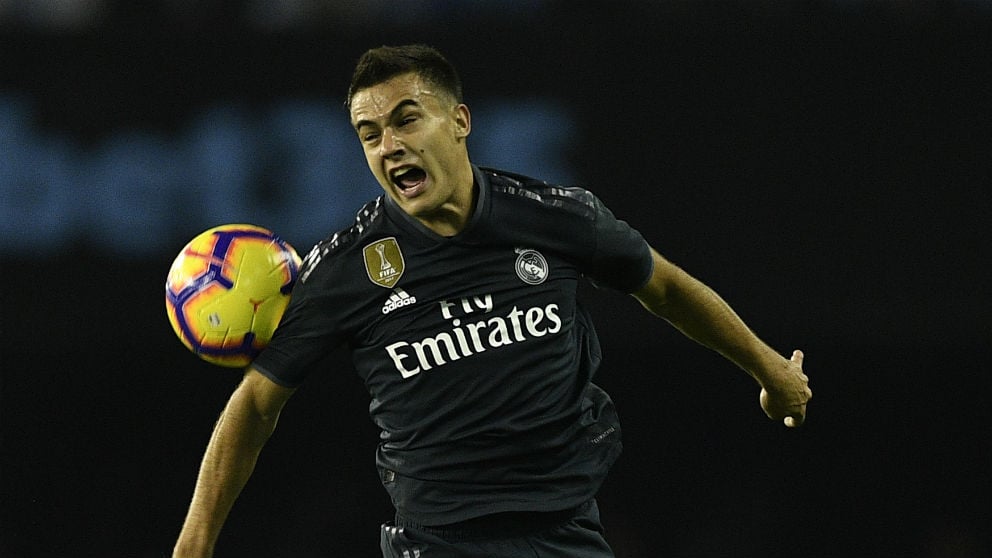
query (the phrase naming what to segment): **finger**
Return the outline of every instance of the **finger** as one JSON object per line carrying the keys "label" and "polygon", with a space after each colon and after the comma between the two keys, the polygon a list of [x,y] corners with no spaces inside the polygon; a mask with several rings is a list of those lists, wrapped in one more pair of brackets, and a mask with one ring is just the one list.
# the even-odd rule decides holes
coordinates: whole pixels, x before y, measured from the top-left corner
{"label": "finger", "polygon": [[796,349],[792,354],[791,361],[797,364],[801,367],[803,362],[804,357],[804,353],[800,350]]}

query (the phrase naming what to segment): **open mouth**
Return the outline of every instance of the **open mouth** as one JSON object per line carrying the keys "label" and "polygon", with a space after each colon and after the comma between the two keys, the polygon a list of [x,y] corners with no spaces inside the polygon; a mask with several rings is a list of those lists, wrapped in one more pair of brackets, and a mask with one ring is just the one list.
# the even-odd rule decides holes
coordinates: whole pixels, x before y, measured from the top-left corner
{"label": "open mouth", "polygon": [[426,173],[421,169],[414,167],[407,167],[397,171],[391,175],[392,182],[402,191],[406,192],[415,190],[425,182],[427,177]]}

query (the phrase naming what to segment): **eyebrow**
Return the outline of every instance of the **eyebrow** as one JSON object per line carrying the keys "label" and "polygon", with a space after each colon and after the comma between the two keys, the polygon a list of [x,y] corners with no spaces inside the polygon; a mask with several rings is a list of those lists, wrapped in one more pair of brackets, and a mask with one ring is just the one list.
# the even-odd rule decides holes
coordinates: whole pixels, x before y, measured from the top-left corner
{"label": "eyebrow", "polygon": [[[419,104],[416,100],[408,98],[401,101],[390,111],[390,120],[405,108],[409,106],[419,106]],[[354,129],[358,130],[365,126],[374,126],[376,125],[375,121],[368,119],[358,120],[354,125]]]}

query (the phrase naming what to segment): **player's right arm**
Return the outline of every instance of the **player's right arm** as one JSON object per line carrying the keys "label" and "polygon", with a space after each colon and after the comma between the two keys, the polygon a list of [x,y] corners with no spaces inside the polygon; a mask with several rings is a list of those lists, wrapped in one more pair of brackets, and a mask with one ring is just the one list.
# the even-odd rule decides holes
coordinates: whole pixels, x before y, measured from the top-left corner
{"label": "player's right arm", "polygon": [[275,428],[282,408],[295,390],[276,384],[249,366],[242,381],[231,396],[215,427],[202,461],[191,504],[173,553],[173,558],[206,558],[211,556],[221,529],[236,499],[252,474],[259,454]]}

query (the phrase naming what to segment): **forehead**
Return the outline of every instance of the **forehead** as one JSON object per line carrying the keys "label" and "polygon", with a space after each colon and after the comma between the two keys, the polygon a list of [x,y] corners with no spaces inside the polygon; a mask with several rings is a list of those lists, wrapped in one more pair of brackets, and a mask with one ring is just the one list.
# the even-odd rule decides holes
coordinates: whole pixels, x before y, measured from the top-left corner
{"label": "forehead", "polygon": [[431,86],[415,73],[407,73],[392,78],[386,81],[361,90],[354,94],[351,103],[350,115],[352,123],[371,121],[375,122],[388,118],[391,112],[402,103],[411,101],[420,106],[435,106],[439,101],[438,96]]}

